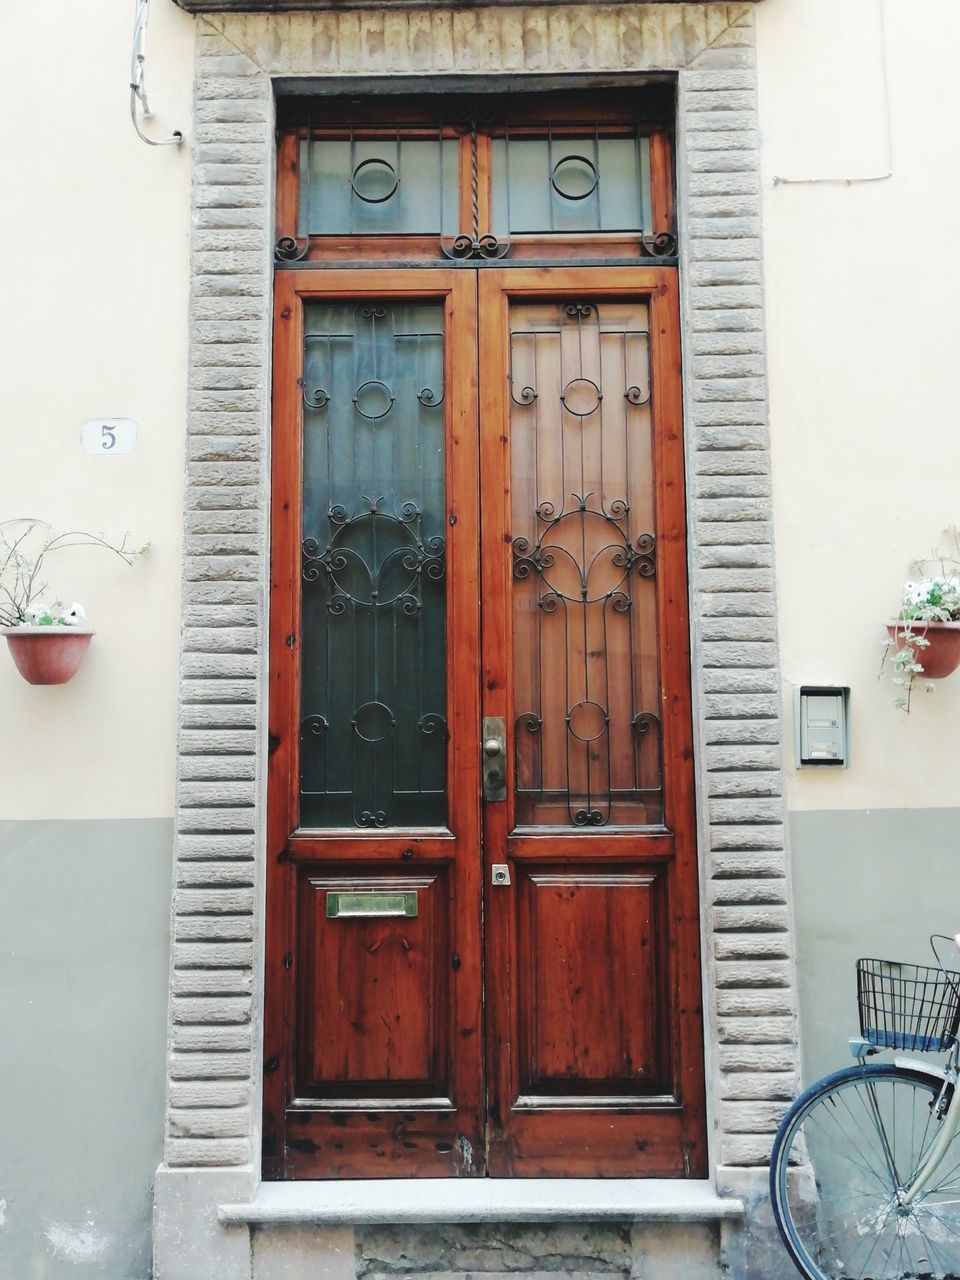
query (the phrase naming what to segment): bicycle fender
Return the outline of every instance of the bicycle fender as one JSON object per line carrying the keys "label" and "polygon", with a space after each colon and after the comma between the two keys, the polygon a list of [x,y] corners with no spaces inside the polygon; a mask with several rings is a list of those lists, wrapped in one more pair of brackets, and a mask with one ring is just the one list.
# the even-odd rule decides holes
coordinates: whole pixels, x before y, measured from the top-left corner
{"label": "bicycle fender", "polygon": [[944,1083],[947,1079],[947,1073],[943,1068],[939,1068],[925,1061],[911,1058],[896,1057],[893,1062],[899,1068],[916,1072],[929,1077],[937,1079]]}

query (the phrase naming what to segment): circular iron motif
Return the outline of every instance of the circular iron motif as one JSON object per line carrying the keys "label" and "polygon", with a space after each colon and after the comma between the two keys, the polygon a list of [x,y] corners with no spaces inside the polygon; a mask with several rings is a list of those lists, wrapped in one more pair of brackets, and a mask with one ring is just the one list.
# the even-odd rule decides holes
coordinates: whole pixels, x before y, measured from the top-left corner
{"label": "circular iron motif", "polygon": [[395,724],[391,711],[384,703],[377,701],[370,701],[358,707],[353,719],[353,726],[358,735],[370,744],[384,740],[391,732]]}
{"label": "circular iron motif", "polygon": [[564,388],[560,398],[567,411],[581,418],[591,415],[598,408],[603,397],[599,387],[590,379],[581,377],[568,382]]}
{"label": "circular iron motif", "polygon": [[399,176],[393,166],[383,159],[372,157],[359,162],[354,169],[351,179],[351,187],[355,195],[364,203],[373,204],[384,203],[393,197],[399,186]]}
{"label": "circular iron motif", "polygon": [[358,412],[366,419],[370,421],[379,421],[389,413],[395,402],[396,398],[387,384],[379,380],[368,380],[359,386],[353,398],[353,402]]}
{"label": "circular iron motif", "polygon": [[596,165],[586,157],[578,154],[572,154],[562,158],[555,164],[551,173],[550,182],[553,189],[562,198],[572,201],[580,201],[589,197],[598,188],[599,176]]}
{"label": "circular iron motif", "polygon": [[574,737],[585,743],[597,740],[605,733],[607,726],[607,716],[604,708],[597,702],[590,700],[583,700],[570,708],[567,717],[567,724]]}

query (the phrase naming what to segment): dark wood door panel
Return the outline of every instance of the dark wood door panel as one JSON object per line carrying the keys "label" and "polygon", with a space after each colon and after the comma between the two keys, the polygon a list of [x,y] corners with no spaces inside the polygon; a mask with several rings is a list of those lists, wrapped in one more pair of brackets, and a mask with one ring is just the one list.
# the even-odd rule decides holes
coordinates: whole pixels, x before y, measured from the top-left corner
{"label": "dark wood door panel", "polygon": [[639,871],[585,867],[530,871],[517,863],[516,1001],[520,1016],[518,1106],[535,1105],[538,1096],[562,1096],[575,1105],[597,1099],[635,1104],[642,1095],[673,1095],[669,972],[664,867],[652,864]]}
{"label": "dark wood door panel", "polygon": [[647,1112],[635,1109],[626,1115],[606,1109],[573,1109],[569,1108],[514,1110],[507,1131],[491,1131],[488,1160],[490,1177],[618,1177],[666,1178],[705,1177],[707,1168],[706,1147],[702,1126],[690,1125],[678,1105],[671,1110],[651,1107]]}
{"label": "dark wood door panel", "polygon": [[465,1126],[453,1109],[419,1109],[411,1107],[385,1107],[378,1111],[363,1112],[347,1111],[322,1112],[305,1108],[289,1108],[286,1121],[283,1170],[285,1179],[456,1177],[483,1175],[486,1171],[482,1128]]}
{"label": "dark wood door panel", "polygon": [[454,1021],[454,977],[449,946],[451,894],[445,870],[428,876],[327,876],[301,867],[295,968],[297,972],[296,1074],[293,1100],[353,1101],[356,1107],[376,1111],[388,1097],[428,1100],[442,1099],[452,1109],[449,1031]]}
{"label": "dark wood door panel", "polygon": [[479,1004],[471,996],[472,979],[451,947],[457,913],[453,867],[432,869],[429,874],[330,874],[328,867],[300,866],[297,925],[295,1047],[296,1074],[288,1101],[284,1159],[288,1177],[375,1177],[464,1175],[483,1171],[482,1133],[477,1122],[465,1124],[465,1102],[473,1095],[469,1056],[460,1050],[462,1044],[481,1045],[482,1029]]}

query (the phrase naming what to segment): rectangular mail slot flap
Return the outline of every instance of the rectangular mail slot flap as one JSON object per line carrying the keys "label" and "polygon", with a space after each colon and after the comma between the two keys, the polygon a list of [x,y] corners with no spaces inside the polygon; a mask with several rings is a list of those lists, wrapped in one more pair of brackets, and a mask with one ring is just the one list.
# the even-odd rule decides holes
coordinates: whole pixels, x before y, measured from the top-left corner
{"label": "rectangular mail slot flap", "polygon": [[414,918],[418,916],[418,891],[351,891],[342,892],[328,891],[326,897],[326,917],[330,919],[339,918],[403,917]]}

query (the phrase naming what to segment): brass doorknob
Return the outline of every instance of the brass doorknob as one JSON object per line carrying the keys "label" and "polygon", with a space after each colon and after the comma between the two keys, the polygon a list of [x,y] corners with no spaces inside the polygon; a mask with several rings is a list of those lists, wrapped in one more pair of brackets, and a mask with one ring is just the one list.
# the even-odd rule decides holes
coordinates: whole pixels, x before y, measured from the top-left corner
{"label": "brass doorknob", "polygon": [[486,738],[483,744],[483,749],[485,754],[490,757],[495,757],[501,754],[502,747],[500,741],[495,738]]}

